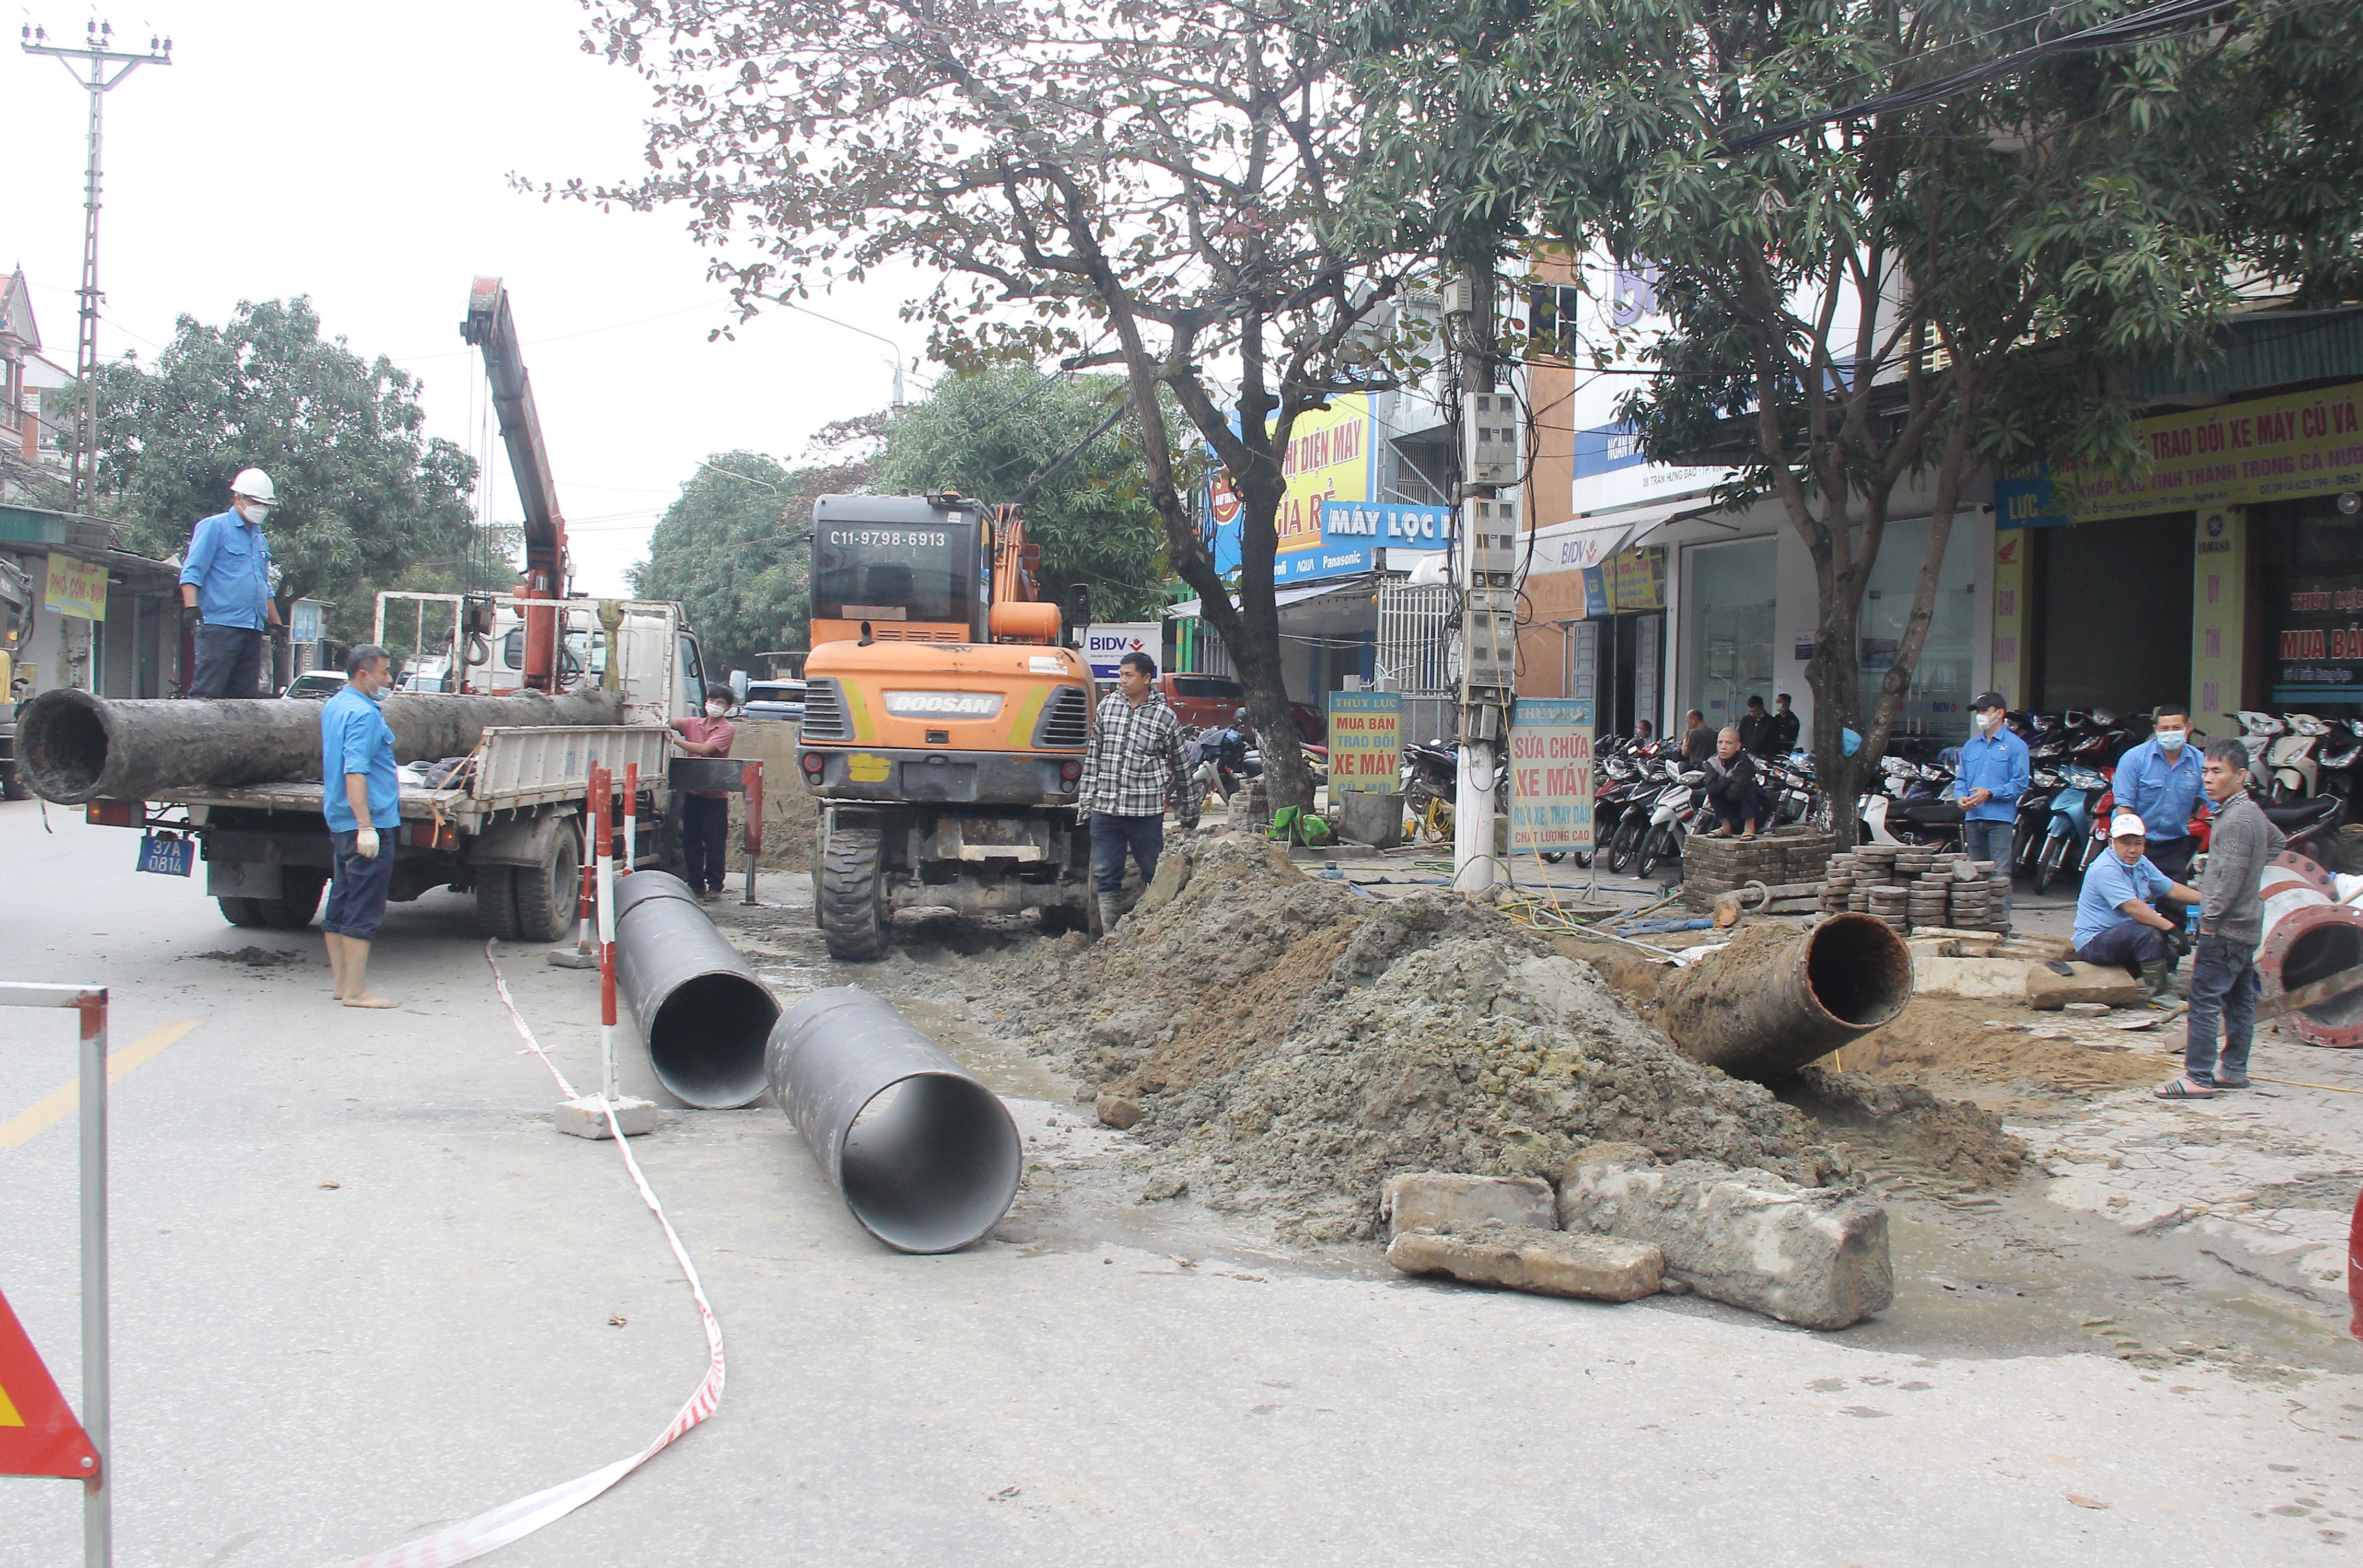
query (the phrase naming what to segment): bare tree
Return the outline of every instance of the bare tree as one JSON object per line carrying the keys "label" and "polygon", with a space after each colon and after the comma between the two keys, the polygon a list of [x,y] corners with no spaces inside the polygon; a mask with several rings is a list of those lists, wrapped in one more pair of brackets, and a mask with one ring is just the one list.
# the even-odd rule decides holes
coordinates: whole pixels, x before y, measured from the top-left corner
{"label": "bare tree", "polygon": [[[1169,559],[1232,654],[1265,749],[1276,802],[1306,805],[1311,795],[1282,680],[1272,577],[1282,462],[1297,417],[1342,392],[1386,389],[1422,368],[1415,345],[1375,331],[1427,248],[1416,226],[1347,241],[1337,206],[1366,160],[1359,117],[1338,82],[1343,47],[1319,30],[1319,13],[1287,0],[1258,9],[1165,0],[594,0],[589,47],[643,72],[658,91],[644,180],[604,188],[574,183],[554,194],[643,208],[680,204],[748,313],[889,265],[915,264],[942,277],[906,314],[929,324],[933,353],[952,363],[999,359],[1122,365],[1139,422],[1148,495],[1162,522]],[[1242,558],[1234,606],[1190,496],[1199,443],[1210,449],[1242,502]],[[1175,429],[1160,384],[1188,423]]]}

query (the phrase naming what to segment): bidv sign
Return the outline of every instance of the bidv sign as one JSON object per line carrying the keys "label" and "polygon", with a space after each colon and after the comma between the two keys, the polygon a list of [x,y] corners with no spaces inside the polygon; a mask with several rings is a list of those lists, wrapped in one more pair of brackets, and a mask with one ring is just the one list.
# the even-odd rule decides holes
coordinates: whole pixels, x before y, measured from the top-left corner
{"label": "bidv sign", "polygon": [[1140,652],[1157,660],[1161,645],[1161,627],[1155,622],[1095,625],[1085,629],[1083,655],[1095,681],[1115,681],[1118,663],[1126,653]]}

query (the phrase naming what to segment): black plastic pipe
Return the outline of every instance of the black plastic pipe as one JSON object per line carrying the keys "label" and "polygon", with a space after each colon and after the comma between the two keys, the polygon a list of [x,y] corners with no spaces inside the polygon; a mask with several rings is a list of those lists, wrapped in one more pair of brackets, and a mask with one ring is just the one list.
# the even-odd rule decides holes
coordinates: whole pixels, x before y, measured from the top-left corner
{"label": "black plastic pipe", "polygon": [[[23,779],[39,795],[60,804],[82,804],[93,799],[138,800],[177,790],[319,779],[321,768],[320,704],[280,698],[212,701],[100,698],[68,687],[43,692],[22,706],[17,719],[17,752]],[[620,695],[591,690],[550,697],[536,694],[505,696],[392,695],[383,704],[399,763],[463,755],[475,750],[485,728],[618,724],[623,718]]]}
{"label": "black plastic pipe", "polygon": [[774,1094],[859,1222],[885,1244],[909,1253],[943,1253],[964,1248],[991,1232],[1013,1203],[1020,1179],[1023,1142],[1003,1102],[888,1004],[860,987],[835,987],[814,992],[790,1010],[771,1033],[767,1054],[768,1079]]}
{"label": "black plastic pipe", "polygon": [[689,1106],[710,1109],[738,1108],[754,1102],[765,1089],[765,1043],[779,1016],[779,1005],[738,952],[721,936],[683,880],[665,873],[645,869],[616,879],[616,980],[642,1031],[653,1073],[663,1088]]}

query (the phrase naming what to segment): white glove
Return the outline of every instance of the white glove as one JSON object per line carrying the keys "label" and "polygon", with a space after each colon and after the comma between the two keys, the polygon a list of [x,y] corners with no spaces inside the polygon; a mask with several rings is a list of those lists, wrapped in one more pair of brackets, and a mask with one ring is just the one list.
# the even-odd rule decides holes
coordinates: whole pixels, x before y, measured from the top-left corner
{"label": "white glove", "polygon": [[357,852],[364,858],[374,860],[380,852],[380,841],[377,830],[372,827],[362,827],[358,830],[356,847]]}

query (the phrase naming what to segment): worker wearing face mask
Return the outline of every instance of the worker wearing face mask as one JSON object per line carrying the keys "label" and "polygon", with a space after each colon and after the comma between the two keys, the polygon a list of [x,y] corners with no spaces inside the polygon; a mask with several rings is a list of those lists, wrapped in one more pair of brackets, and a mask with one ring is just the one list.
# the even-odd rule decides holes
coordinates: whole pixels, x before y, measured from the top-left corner
{"label": "worker wearing face mask", "polygon": [[1955,793],[1964,810],[1964,845],[1972,861],[1991,861],[2004,886],[2002,927],[2008,929],[2010,912],[2009,875],[2013,861],[2013,838],[2018,802],[2031,782],[2028,747],[2006,726],[2006,702],[1999,693],[1986,692],[1972,699],[1973,734],[1962,746]]}
{"label": "worker wearing face mask", "polygon": [[[2189,743],[2190,717],[2184,704],[2169,702],[2155,708],[2151,739],[2127,751],[2120,760],[2113,783],[2117,812],[2133,811],[2143,819],[2147,842],[2145,858],[2171,882],[2185,882],[2195,846],[2188,827],[2195,809],[2203,809],[2203,764],[2199,748]],[[2183,906],[2161,897],[2157,907],[2181,931]]]}
{"label": "worker wearing face mask", "polygon": [[[727,851],[728,795],[714,791],[683,791],[682,805],[682,828],[688,883],[702,901],[713,902],[721,896]],[[671,727],[682,736],[677,749],[687,756],[727,757],[735,740],[735,726],[728,720],[729,691],[716,684],[707,688],[703,716],[674,719]]]}
{"label": "worker wearing face mask", "polygon": [[270,553],[261,526],[275,504],[272,481],[258,468],[239,472],[231,484],[231,508],[201,520],[194,526],[179,580],[183,607],[195,612],[199,622],[194,632],[195,671],[186,688],[192,698],[253,698],[262,672],[267,628],[281,624],[270,580]]}

